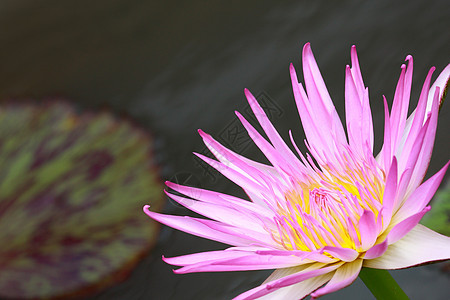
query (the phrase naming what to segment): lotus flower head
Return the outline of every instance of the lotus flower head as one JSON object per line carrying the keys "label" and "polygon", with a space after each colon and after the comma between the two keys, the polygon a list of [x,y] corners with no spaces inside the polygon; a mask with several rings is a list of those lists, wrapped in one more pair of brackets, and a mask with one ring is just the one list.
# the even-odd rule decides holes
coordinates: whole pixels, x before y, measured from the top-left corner
{"label": "lotus flower head", "polygon": [[272,299],[300,299],[310,294],[314,298],[340,289],[354,282],[362,267],[382,269],[399,269],[427,262],[450,258],[450,239],[418,224],[422,217],[430,208],[428,204],[438,187],[448,167],[448,163],[432,177],[422,183],[430,160],[435,136],[438,114],[450,73],[449,64],[430,88],[433,67],[425,79],[417,105],[413,113],[408,117],[413,68],[412,56],[406,56],[406,64],[402,66],[391,109],[384,98],[385,117],[383,146],[377,156],[373,154],[374,137],[368,90],[365,86],[361,74],[355,47],[351,49],[351,66],[345,68],[345,111],[347,135],[329,95],[308,42],[303,49],[304,86],[299,83],[293,64],[290,69],[294,95],[306,137],[305,143],[309,154],[301,154],[290,132],[291,149],[281,138],[252,94],[245,90],[249,104],[267,136],[267,141],[240,113],[236,113],[251,138],[267,158],[271,165],[255,162],[227,149],[203,131],[199,132],[205,143],[218,160],[196,154],[202,159],[242,188],[248,196],[250,201],[221,193],[184,186],[168,182],[167,186],[183,195],[166,192],[171,198],[208,219],[158,214],[144,207],[144,211],[155,220],[188,233],[231,245],[228,249],[163,259],[169,264],[181,267],[175,273],[276,269],[264,283],[236,297],[235,299],[253,299],[266,296]]}

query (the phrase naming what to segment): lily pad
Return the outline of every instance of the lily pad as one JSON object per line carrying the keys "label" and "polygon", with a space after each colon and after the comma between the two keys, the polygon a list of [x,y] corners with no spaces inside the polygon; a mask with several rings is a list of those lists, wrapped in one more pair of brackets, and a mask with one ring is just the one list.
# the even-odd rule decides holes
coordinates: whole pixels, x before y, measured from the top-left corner
{"label": "lily pad", "polygon": [[154,243],[159,227],[140,212],[144,204],[150,203],[157,209],[163,202],[162,188],[152,164],[151,140],[148,134],[129,121],[117,119],[108,112],[78,114],[68,103],[53,102],[45,104],[9,104],[0,106],[0,297],[28,299],[35,298],[75,297],[91,293],[124,278]]}

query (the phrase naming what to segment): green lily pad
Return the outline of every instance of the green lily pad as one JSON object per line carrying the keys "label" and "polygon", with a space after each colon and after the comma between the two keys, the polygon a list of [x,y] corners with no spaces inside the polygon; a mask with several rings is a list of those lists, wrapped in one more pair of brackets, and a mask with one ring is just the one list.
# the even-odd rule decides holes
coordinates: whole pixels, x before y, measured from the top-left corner
{"label": "green lily pad", "polygon": [[445,187],[437,192],[432,201],[431,204],[432,209],[422,218],[421,223],[426,226],[446,236],[450,236],[450,181]]}
{"label": "green lily pad", "polygon": [[157,209],[163,202],[162,188],[152,164],[151,141],[148,134],[128,121],[118,120],[107,112],[78,114],[68,103],[55,102],[39,105],[30,103],[17,105],[9,104],[0,107],[0,297],[15,298],[53,298],[85,295],[124,278],[155,242],[159,226],[148,222],[148,218],[141,211],[144,204],[150,203]]}

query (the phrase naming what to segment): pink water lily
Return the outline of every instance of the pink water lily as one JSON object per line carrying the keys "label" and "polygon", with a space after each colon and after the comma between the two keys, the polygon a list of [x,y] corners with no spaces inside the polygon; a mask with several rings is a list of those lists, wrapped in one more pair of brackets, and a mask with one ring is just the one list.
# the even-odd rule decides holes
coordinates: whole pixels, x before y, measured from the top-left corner
{"label": "pink water lily", "polygon": [[430,160],[436,131],[438,112],[450,74],[450,63],[430,88],[433,67],[427,74],[416,109],[407,117],[412,82],[413,60],[411,56],[406,57],[407,64],[402,66],[390,113],[385,99],[384,143],[379,154],[373,155],[373,126],[368,91],[363,82],[355,47],[351,48],[351,66],[346,66],[345,81],[345,102],[347,135],[332,102],[308,42],[303,49],[303,71],[306,90],[298,81],[292,64],[290,70],[295,99],[307,139],[305,143],[310,154],[303,155],[298,149],[290,132],[290,140],[295,153],[282,139],[250,91],[244,90],[248,101],[269,140],[265,139],[241,114],[235,112],[251,138],[269,160],[270,166],[255,162],[227,149],[203,131],[199,132],[205,143],[218,160],[196,154],[202,159],[242,188],[251,201],[220,193],[167,182],[167,186],[183,195],[166,192],[172,199],[209,219],[159,214],[149,210],[149,206],[144,207],[145,213],[153,219],[185,232],[233,246],[222,251],[213,251],[163,259],[169,264],[181,267],[174,273],[207,272],[276,269],[266,281],[259,286],[239,295],[234,299],[254,299],[266,296],[271,299],[300,299],[310,294],[314,298],[340,289],[354,282],[362,267],[382,269],[397,269],[450,258],[450,238],[439,234],[417,223],[430,208],[428,204],[443,178],[449,163],[433,176],[422,183]]}

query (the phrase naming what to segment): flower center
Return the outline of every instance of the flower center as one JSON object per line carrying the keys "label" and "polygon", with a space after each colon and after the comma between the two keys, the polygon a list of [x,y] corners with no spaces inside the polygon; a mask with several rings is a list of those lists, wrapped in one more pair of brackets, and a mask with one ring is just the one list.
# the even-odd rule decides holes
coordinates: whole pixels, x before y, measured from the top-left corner
{"label": "flower center", "polygon": [[341,173],[327,169],[325,173],[318,174],[321,178],[320,182],[311,180],[309,185],[299,182],[298,187],[285,193],[284,205],[280,205],[275,219],[278,227],[278,232],[273,235],[275,240],[279,242],[285,249],[292,250],[312,251],[320,249],[326,246],[349,248],[361,251],[361,239],[358,224],[361,216],[365,210],[370,210],[377,216],[381,208],[384,182],[384,174],[381,174],[377,168],[362,167],[353,163],[352,168],[348,167]]}

